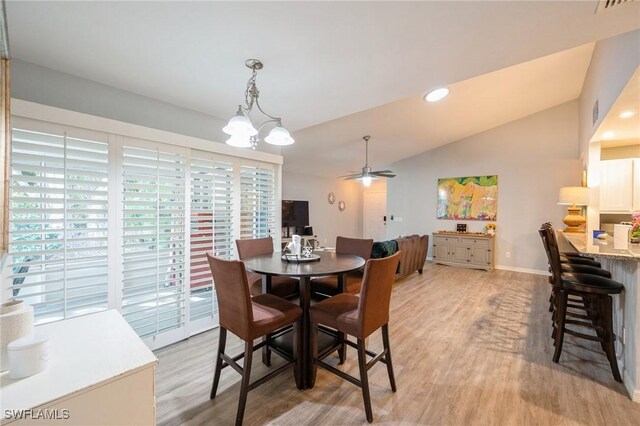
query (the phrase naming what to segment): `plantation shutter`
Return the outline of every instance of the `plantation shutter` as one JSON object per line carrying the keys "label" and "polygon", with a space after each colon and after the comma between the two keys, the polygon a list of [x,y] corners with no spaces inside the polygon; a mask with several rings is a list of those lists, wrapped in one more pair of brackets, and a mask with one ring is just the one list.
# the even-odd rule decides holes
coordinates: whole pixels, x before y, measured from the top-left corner
{"label": "plantation shutter", "polygon": [[185,197],[186,165],[185,156],[158,148],[147,149],[136,146],[122,146],[122,270],[123,274],[122,313],[140,337],[153,337],[168,331],[183,328],[185,323],[185,296],[186,226]]}
{"label": "plantation shutter", "polygon": [[240,176],[241,198],[240,238],[261,238],[274,234],[276,227],[276,189],[275,174],[273,170],[265,167],[255,166],[242,166]]}
{"label": "plantation shutter", "polygon": [[[218,311],[212,278],[206,254],[210,254],[228,259],[232,257],[234,252],[233,223],[233,167],[231,163],[222,162],[209,158],[197,158],[198,153],[193,152],[191,160],[191,198],[190,203],[191,211],[190,248],[190,320],[194,321],[215,316]],[[204,153],[200,153],[204,157],[211,157]]]}
{"label": "plantation shutter", "polygon": [[14,128],[12,134],[10,201],[10,249],[11,258],[9,282],[12,288],[11,296],[33,306],[36,324],[44,323],[108,309],[108,165],[109,153],[106,135],[92,132],[89,138],[77,136],[89,133],[78,130],[75,134],[57,126],[49,126],[54,130],[39,131]]}

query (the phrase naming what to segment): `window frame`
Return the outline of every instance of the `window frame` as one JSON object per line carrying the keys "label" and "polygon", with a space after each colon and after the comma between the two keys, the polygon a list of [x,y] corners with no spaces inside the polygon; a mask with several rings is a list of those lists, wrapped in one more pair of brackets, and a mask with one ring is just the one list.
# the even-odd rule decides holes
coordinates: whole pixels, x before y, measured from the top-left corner
{"label": "window frame", "polygon": [[[106,134],[109,151],[108,174],[109,178],[108,193],[110,207],[107,214],[108,220],[109,275],[108,280],[108,308],[122,311],[122,264],[123,258],[122,241],[122,165],[120,160],[123,145],[157,146],[185,154],[186,174],[185,213],[185,264],[188,269],[190,264],[191,176],[191,157],[208,156],[218,162],[233,164],[233,240],[240,238],[240,171],[243,166],[257,166],[274,170],[275,215],[275,228],[272,234],[276,250],[280,247],[281,229],[279,206],[282,192],[281,177],[282,157],[278,155],[237,149],[221,144],[135,125],[27,102],[17,100],[12,123],[12,127],[30,129],[55,129],[74,128],[74,136],[81,134]],[[151,348],[155,349],[217,326],[217,316],[191,325],[189,308],[190,286],[190,273],[185,276],[185,330],[163,333],[144,340]],[[4,285],[0,292],[3,301],[11,300],[10,285]],[[42,120],[40,116],[46,116],[50,120]],[[234,249],[234,258],[238,257]],[[8,261],[7,266],[13,262]]]}

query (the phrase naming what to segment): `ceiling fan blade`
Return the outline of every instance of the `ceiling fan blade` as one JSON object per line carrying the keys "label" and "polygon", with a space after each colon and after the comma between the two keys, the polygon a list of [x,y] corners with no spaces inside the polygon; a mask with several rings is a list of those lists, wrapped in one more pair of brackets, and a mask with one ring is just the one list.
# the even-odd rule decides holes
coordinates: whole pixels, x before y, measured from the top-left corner
{"label": "ceiling fan blade", "polygon": [[353,175],[351,176],[343,177],[344,180],[353,180],[361,178],[361,175]]}
{"label": "ceiling fan blade", "polygon": [[360,174],[362,173],[352,173],[354,174],[349,174],[336,177],[338,178],[356,178],[362,175]]}
{"label": "ceiling fan blade", "polygon": [[369,173],[373,176],[380,177],[392,178],[396,176],[395,174],[391,173],[373,172]]}
{"label": "ceiling fan blade", "polygon": [[393,174],[394,172],[390,170],[377,170],[372,173],[384,173]]}

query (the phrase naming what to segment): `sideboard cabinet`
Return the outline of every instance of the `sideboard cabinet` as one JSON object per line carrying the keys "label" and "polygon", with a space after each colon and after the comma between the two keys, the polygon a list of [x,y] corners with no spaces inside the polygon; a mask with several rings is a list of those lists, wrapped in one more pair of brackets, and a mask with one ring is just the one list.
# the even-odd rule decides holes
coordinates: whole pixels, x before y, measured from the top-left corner
{"label": "sideboard cabinet", "polygon": [[433,233],[433,262],[453,266],[477,269],[483,269],[489,271],[494,270],[494,236],[479,234],[471,234],[439,233]]}

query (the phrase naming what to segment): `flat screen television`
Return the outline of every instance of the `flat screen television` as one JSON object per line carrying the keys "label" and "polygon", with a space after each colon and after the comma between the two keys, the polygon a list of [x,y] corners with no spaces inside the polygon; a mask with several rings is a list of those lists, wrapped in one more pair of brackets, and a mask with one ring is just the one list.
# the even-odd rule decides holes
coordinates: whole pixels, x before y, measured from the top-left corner
{"label": "flat screen television", "polygon": [[309,226],[309,205],[308,201],[288,200],[282,200],[282,228],[293,227],[302,227]]}

